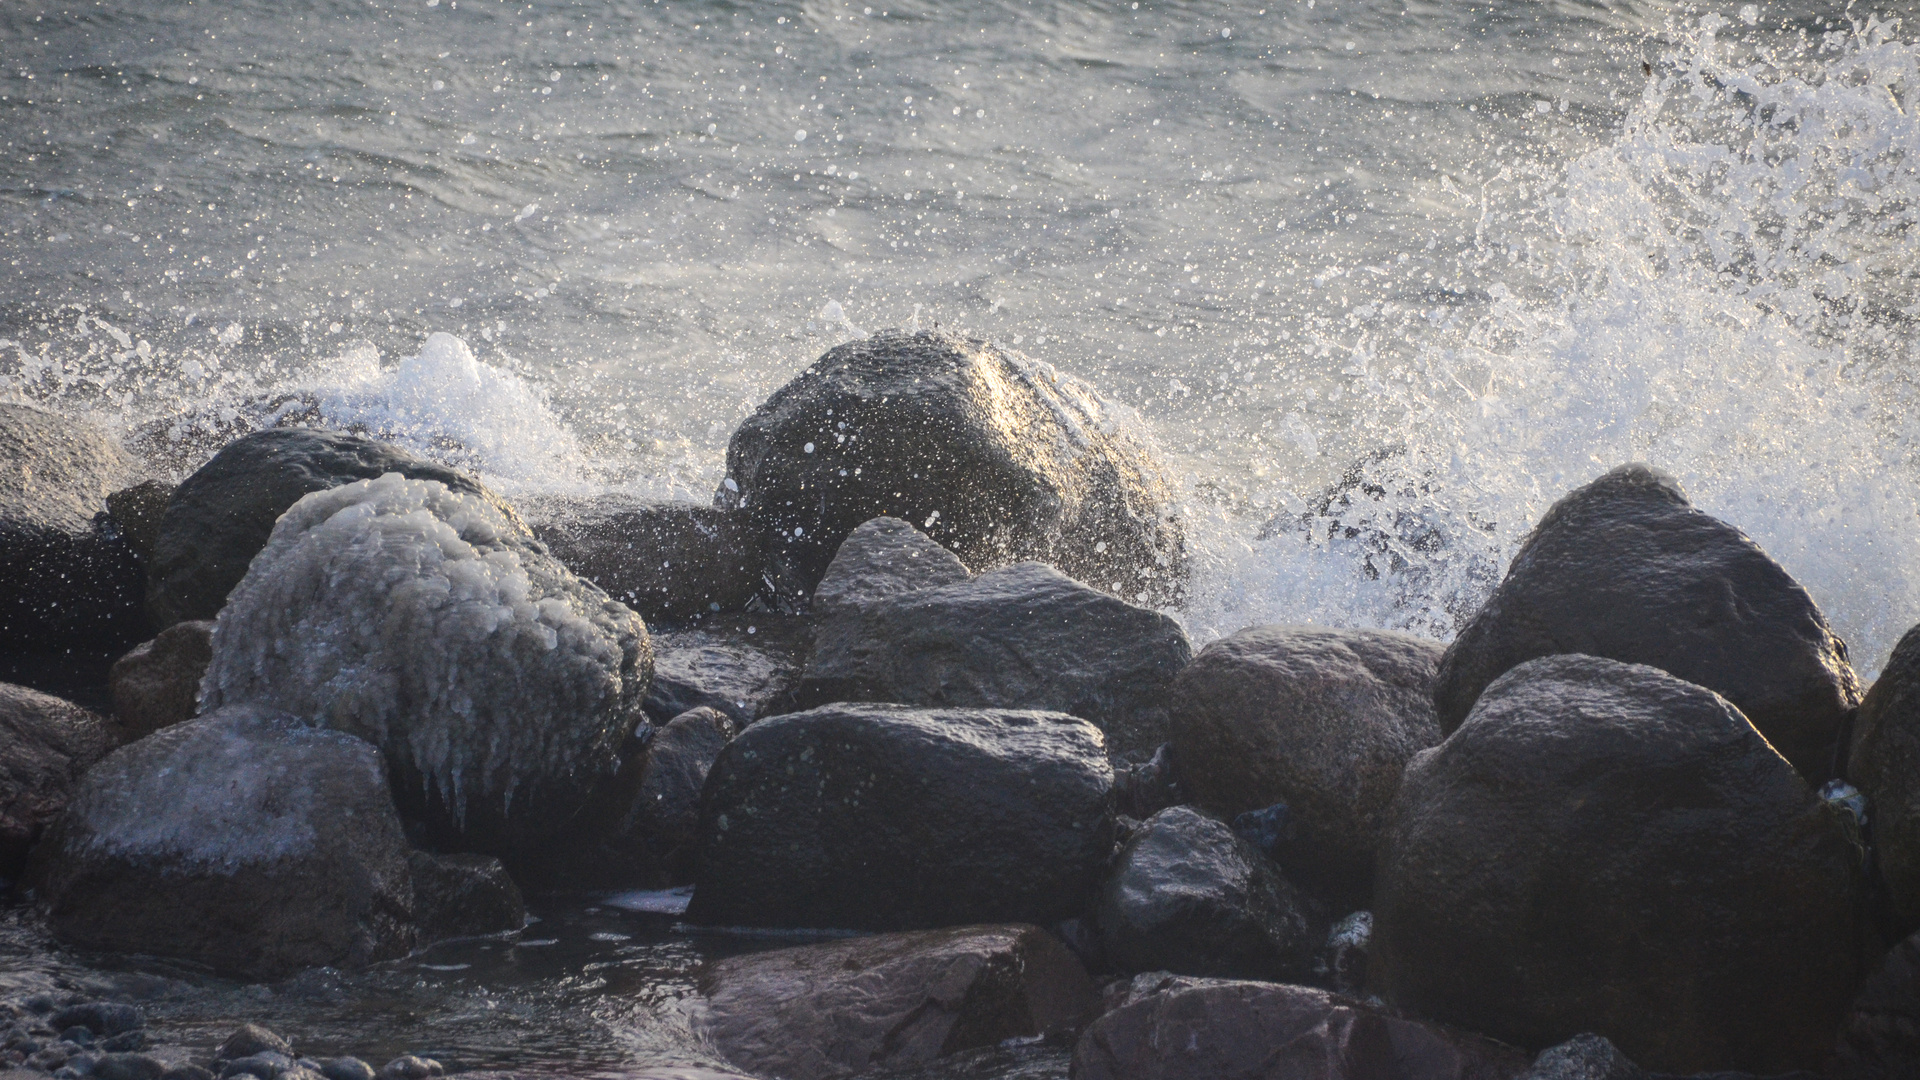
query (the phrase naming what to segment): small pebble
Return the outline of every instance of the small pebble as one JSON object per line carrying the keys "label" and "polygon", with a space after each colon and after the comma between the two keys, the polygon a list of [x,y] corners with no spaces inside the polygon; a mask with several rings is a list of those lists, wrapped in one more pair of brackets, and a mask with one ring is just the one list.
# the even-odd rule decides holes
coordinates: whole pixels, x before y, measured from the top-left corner
{"label": "small pebble", "polygon": [[213,1073],[202,1066],[186,1063],[173,1066],[162,1076],[161,1080],[216,1080]]}
{"label": "small pebble", "polygon": [[104,1056],[92,1066],[89,1074],[96,1080],[159,1080],[168,1070],[164,1063],[148,1055],[135,1053],[111,1053]]}
{"label": "small pebble", "polygon": [[92,1030],[83,1025],[75,1025],[62,1029],[62,1040],[83,1048],[91,1046],[94,1041]]}
{"label": "small pebble", "polygon": [[216,1051],[217,1058],[223,1060],[235,1060],[266,1052],[276,1053],[292,1057],[293,1047],[285,1038],[260,1025],[247,1022],[233,1031],[220,1045]]}
{"label": "small pebble", "polygon": [[319,1070],[326,1080],[375,1080],[376,1073],[370,1064],[358,1058],[350,1057],[322,1058],[319,1062]]}
{"label": "small pebble", "polygon": [[138,1008],[126,1004],[103,1002],[88,1002],[65,1007],[56,1011],[49,1022],[54,1029],[63,1031],[74,1026],[84,1026],[97,1036],[110,1036],[145,1027],[144,1017]]}
{"label": "small pebble", "polygon": [[404,1055],[389,1062],[379,1070],[380,1080],[421,1080],[442,1075],[445,1069],[438,1061],[413,1055]]}
{"label": "small pebble", "polygon": [[248,1056],[227,1061],[218,1072],[221,1080],[242,1074],[255,1076],[261,1080],[274,1080],[295,1066],[289,1055],[273,1051],[263,1051]]}

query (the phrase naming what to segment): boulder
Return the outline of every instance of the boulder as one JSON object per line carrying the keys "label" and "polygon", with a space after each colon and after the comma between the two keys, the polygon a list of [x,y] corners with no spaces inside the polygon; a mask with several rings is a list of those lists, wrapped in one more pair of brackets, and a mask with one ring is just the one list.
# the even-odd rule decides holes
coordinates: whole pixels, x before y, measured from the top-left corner
{"label": "boulder", "polygon": [[403,811],[428,825],[427,840],[435,847],[492,854],[508,860],[542,854],[618,767],[617,749],[642,720],[641,703],[652,675],[648,635],[639,617],[554,561],[520,524],[484,499],[431,481],[392,474],[308,494],[284,514],[215,624],[212,659],[200,691],[203,711],[239,702],[259,703],[365,739],[381,749],[395,772],[395,794]]}
{"label": "boulder", "polygon": [[215,1051],[216,1060],[229,1061],[246,1058],[263,1053],[276,1053],[291,1058],[293,1054],[293,1047],[286,1039],[269,1029],[255,1023],[243,1023],[226,1038]]}
{"label": "boulder", "polygon": [[970,574],[960,560],[906,521],[882,516],[860,525],[842,542],[812,595],[812,612],[822,619],[852,613],[882,598],[966,580]]}
{"label": "boulder", "polygon": [[718,961],[702,971],[697,982],[706,999],[696,1015],[696,1027],[721,1054],[744,1071],[794,1080],[824,1080],[882,1068],[900,1068],[1008,1040],[1077,1029],[1098,1004],[1094,987],[1078,960],[1056,938],[1031,925],[994,925],[886,934],[751,954]]}
{"label": "boulder", "polygon": [[1877,867],[1883,881],[1894,937],[1920,930],[1920,626],[1903,635],[1859,709],[1852,728],[1851,744],[1846,763],[1847,778],[1868,797]]}
{"label": "boulder", "polygon": [[149,641],[142,643],[115,662],[108,677],[115,715],[124,741],[131,741],[196,715],[199,686],[212,657],[212,621],[196,620],[174,624]]}
{"label": "boulder", "polygon": [[1577,653],[1652,666],[1726,696],[1811,783],[1830,777],[1840,727],[1861,696],[1846,650],[1809,594],[1742,532],[1690,506],[1675,481],[1643,465],[1628,464],[1569,494],[1548,510],[1516,555],[1503,582],[1443,655],[1435,685],[1437,716],[1444,734],[1457,729],[1486,687],[1502,673],[1527,660],[1547,655]]}
{"label": "boulder", "polygon": [[1175,677],[1193,656],[1184,631],[1169,617],[1106,595],[1039,563],[1020,563],[952,584],[881,598],[849,616],[823,623],[796,695],[801,708],[836,701],[885,701],[927,706],[1044,709],[1065,712],[1090,720],[1104,731],[1110,749],[1118,755],[1147,755],[1167,738],[1168,693]]}
{"label": "boulder", "polygon": [[1077,1080],[1510,1080],[1525,1070],[1528,1058],[1520,1051],[1482,1037],[1408,1019],[1350,998],[1303,986],[1245,981],[1172,979],[1155,991],[1138,986],[1125,1002],[1090,1025],[1075,1046],[1071,1075]]}
{"label": "boulder", "polygon": [[645,713],[660,725],[689,710],[705,707],[722,711],[742,727],[768,715],[791,711],[791,696],[803,670],[812,639],[811,623],[797,617],[755,612],[749,615],[711,617],[694,626],[661,632],[654,636],[654,681],[644,701]]}
{"label": "boulder", "polygon": [[1039,559],[1129,598],[1167,604],[1182,593],[1187,569],[1183,529],[1172,507],[1169,483],[1138,418],[1085,384],[1038,361],[951,333],[891,331],[839,346],[773,395],[732,435],[718,503],[750,513],[784,597],[803,598],[813,590],[843,540],[859,525],[881,515],[912,521],[973,569]]}
{"label": "boulder", "polygon": [[85,775],[65,812],[34,853],[34,875],[40,903],[56,936],[86,948],[181,957],[235,975],[271,981],[310,965],[355,966],[406,955],[414,944],[413,899],[406,844],[378,751],[360,739],[255,707],[238,705],[179,724],[113,752]]}
{"label": "boulder", "polygon": [[131,478],[134,467],[117,443],[96,427],[29,405],[0,403],[0,648],[123,648],[146,635],[140,607],[141,566],[107,513],[107,496]]}
{"label": "boulder", "polygon": [[529,516],[540,515],[532,530],[568,568],[640,613],[649,624],[684,620],[714,612],[743,611],[763,587],[761,549],[745,511],[683,503],[642,501],[610,494],[590,500],[529,505]]}
{"label": "boulder", "polygon": [[341,432],[300,428],[274,428],[242,436],[224,447],[171,493],[155,537],[146,585],[146,612],[156,631],[182,621],[214,619],[269,538],[279,517],[307,494],[390,473],[441,483],[455,492],[484,499],[510,519],[513,512],[475,480],[387,443]]}
{"label": "boulder", "polygon": [[1096,918],[1106,955],[1126,972],[1163,970],[1185,975],[1278,979],[1307,978],[1325,926],[1309,915],[1307,903],[1269,861],[1225,824],[1183,805],[1162,810],[1133,832],[1123,847],[1111,877],[1101,890]]}
{"label": "boulder", "polygon": [[1571,654],[1529,661],[1493,682],[1459,730],[1410,764],[1389,814],[1377,871],[1370,981],[1393,1004],[1535,1049],[1590,1031],[1605,1036],[1648,1070],[1679,1073],[1729,1069],[1765,1073],[1820,1066],[1858,977],[1862,855],[1831,808],[1725,698],[1651,667]]}
{"label": "boulder", "polygon": [[1274,855],[1300,883],[1349,907],[1366,907],[1371,893],[1372,866],[1379,832],[1408,760],[1441,739],[1432,704],[1433,677],[1443,648],[1427,640],[1389,631],[1270,626],[1243,630],[1206,646],[1177,677],[1171,699],[1172,742],[1184,790],[1196,803],[1227,819],[1284,803],[1292,830],[1277,842]]}
{"label": "boulder", "polygon": [[1647,1080],[1648,1074],[1603,1036],[1586,1033],[1540,1052],[1520,1080]]}
{"label": "boulder", "polygon": [[108,516],[114,529],[144,568],[151,560],[167,505],[176,486],[161,480],[148,479],[132,486],[110,493],[105,499]]}
{"label": "boulder", "polygon": [[1834,1080],[1906,1080],[1920,1074],[1920,933],[1897,943],[1882,959],[1877,970],[1860,987],[1841,1026],[1836,1054],[1826,1072]]}
{"label": "boulder", "polygon": [[694,893],[687,915],[691,922],[722,925],[898,930],[983,922],[1051,922],[1079,914],[1100,879],[1112,852],[1112,774],[1098,728],[1064,714],[1005,710],[916,709],[892,705],[835,705],[760,721],[729,743],[713,767],[702,794]]}
{"label": "boulder", "polygon": [[414,918],[421,943],[453,938],[474,937],[519,930],[527,924],[527,909],[520,890],[498,859],[478,854],[435,854],[416,850],[408,855],[415,897]]}
{"label": "boulder", "polygon": [[82,775],[115,745],[104,719],[70,702],[22,687],[0,683],[0,879],[15,880],[24,868],[30,850],[48,824],[64,809]]}

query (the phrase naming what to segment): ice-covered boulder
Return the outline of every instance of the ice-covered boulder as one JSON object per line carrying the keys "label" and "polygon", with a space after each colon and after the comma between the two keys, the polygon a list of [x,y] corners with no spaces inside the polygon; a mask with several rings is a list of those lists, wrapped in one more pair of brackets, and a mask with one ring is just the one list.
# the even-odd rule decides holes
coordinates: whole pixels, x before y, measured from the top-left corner
{"label": "ice-covered boulder", "polygon": [[472,478],[379,440],[342,432],[290,427],[258,431],[230,442],[171,493],[154,537],[145,595],[147,614],[156,631],[185,620],[214,618],[256,554],[265,546],[281,514],[306,494],[392,473],[442,483],[453,490],[485,499],[510,518],[513,512]]}
{"label": "ice-covered boulder", "polygon": [[184,957],[220,970],[257,978],[278,978],[309,965],[353,966],[405,955],[415,942],[408,849],[379,753],[360,738],[316,728],[269,709],[240,705],[171,727],[113,752],[86,774],[68,806],[34,854],[34,881],[54,932],[63,939],[91,948]]}
{"label": "ice-covered boulder", "polygon": [[809,595],[844,539],[861,523],[886,515],[913,522],[972,568],[983,569],[1028,559],[1048,562],[1079,578],[1132,599],[1166,602],[1182,592],[1187,571],[1183,528],[1171,507],[1170,485],[1138,422],[1090,386],[1031,358],[952,333],[887,330],[831,350],[771,397],[735,431],[727,451],[727,476],[717,496],[722,505],[744,507],[752,517],[783,593],[794,598]]}
{"label": "ice-covered boulder", "polygon": [[639,617],[554,561],[518,522],[482,497],[429,481],[392,474],[308,494],[283,515],[216,622],[211,663],[200,691],[203,711],[238,702],[260,703],[363,738],[387,754],[401,808],[429,822],[445,847],[495,854],[510,861],[553,840],[617,766],[616,751],[640,721],[652,666],[648,634]]}

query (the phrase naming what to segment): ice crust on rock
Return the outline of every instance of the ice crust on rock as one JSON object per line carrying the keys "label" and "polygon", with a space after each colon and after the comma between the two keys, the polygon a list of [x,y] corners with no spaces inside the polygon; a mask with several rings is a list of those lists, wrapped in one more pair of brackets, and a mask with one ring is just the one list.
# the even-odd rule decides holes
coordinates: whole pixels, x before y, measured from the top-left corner
{"label": "ice crust on rock", "polygon": [[528,813],[534,821],[564,820],[584,801],[597,775],[611,773],[616,749],[638,722],[653,663],[645,626],[636,614],[563,568],[521,525],[481,498],[394,473],[306,495],[285,513],[216,621],[212,661],[201,687],[202,708],[254,701],[366,739],[387,753],[404,800],[409,782],[443,805],[457,831],[483,806],[489,816]]}

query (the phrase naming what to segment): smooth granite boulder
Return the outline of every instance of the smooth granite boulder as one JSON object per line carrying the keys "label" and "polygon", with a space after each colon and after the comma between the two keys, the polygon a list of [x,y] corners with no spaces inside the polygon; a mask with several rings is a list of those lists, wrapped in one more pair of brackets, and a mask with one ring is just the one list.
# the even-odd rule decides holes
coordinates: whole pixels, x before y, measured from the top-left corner
{"label": "smooth granite boulder", "polygon": [[102,717],[65,700],[22,687],[0,683],[0,879],[15,880],[25,868],[29,852],[47,825],[63,811],[82,775],[114,747],[114,736]]}
{"label": "smooth granite boulder", "polygon": [[1039,361],[952,333],[888,330],[834,348],[771,397],[736,430],[728,446],[726,478],[716,496],[719,505],[744,508],[755,522],[782,598],[803,599],[812,592],[845,537],[866,521],[885,515],[910,521],[972,568],[984,569],[1024,560],[1041,560],[1130,599],[1166,604],[1182,594],[1186,573],[1185,536],[1163,468],[1136,417],[1086,384]]}
{"label": "smooth granite boulder", "polygon": [[1725,698],[1651,667],[1571,654],[1529,661],[1493,682],[1459,730],[1410,764],[1391,809],[1378,864],[1369,975],[1374,988],[1395,1005],[1537,1050],[1588,1031],[1604,1036],[1648,1070],[1678,1073],[1731,1069],[1765,1074],[1821,1066],[1860,974],[1862,854],[1839,817]]}
{"label": "smooth granite boulder", "polygon": [[903,930],[982,922],[1050,923],[1082,912],[1112,853],[1112,773],[1098,728],[1058,713],[841,704],[764,720],[746,729],[722,751],[702,791],[694,896],[687,913],[689,921],[717,925]]}
{"label": "smooth granite boulder", "polygon": [[1447,649],[1436,678],[1435,698],[1441,731],[1450,733],[1461,724],[1484,689],[1502,673],[1527,660],[1546,655],[1578,653],[1652,666],[1727,697],[1811,783],[1829,778],[1841,727],[1861,696],[1845,647],[1807,591],[1741,531],[1690,506],[1674,480],[1643,465],[1626,465],[1561,498],[1538,523],[1486,605]]}

